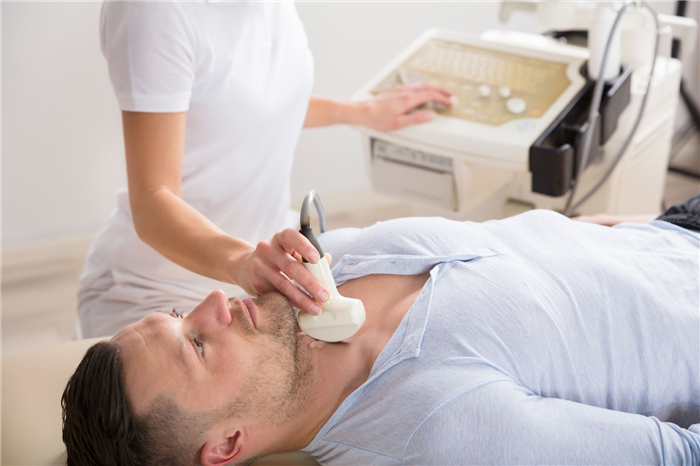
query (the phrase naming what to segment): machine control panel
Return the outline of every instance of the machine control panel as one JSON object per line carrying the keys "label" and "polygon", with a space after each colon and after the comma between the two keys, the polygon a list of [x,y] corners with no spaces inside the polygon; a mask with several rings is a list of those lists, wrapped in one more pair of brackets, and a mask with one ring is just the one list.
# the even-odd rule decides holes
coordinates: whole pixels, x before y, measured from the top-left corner
{"label": "machine control panel", "polygon": [[484,124],[497,126],[520,118],[540,118],[571,84],[567,74],[568,63],[490,49],[464,43],[437,38],[432,38],[422,45],[418,50],[387,76],[370,92],[375,95],[400,86],[426,82],[442,86],[454,94],[453,105],[450,109],[437,109],[443,115]]}

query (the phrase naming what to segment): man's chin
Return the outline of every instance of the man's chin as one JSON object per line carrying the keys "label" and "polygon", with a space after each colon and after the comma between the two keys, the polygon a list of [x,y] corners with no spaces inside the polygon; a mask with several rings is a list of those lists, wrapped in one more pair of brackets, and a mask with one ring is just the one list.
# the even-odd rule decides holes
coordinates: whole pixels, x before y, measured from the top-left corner
{"label": "man's chin", "polygon": [[270,292],[253,299],[254,302],[259,312],[259,326],[258,330],[265,334],[270,334],[285,339],[295,335],[298,328],[298,324],[294,313],[294,309],[290,302],[285,296],[278,292]]}

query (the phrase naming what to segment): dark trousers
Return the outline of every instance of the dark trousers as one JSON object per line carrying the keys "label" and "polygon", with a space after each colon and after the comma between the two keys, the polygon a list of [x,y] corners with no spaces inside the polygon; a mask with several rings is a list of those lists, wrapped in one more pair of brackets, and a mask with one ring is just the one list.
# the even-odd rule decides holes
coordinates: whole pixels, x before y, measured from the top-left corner
{"label": "dark trousers", "polygon": [[663,214],[656,219],[658,220],[663,220],[694,231],[700,231],[700,194],[676,204],[671,207]]}

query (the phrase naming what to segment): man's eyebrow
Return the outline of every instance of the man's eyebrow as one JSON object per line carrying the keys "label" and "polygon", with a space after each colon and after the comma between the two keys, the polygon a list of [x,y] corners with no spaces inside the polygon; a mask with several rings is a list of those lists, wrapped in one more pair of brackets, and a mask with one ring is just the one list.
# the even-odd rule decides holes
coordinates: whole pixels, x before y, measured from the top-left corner
{"label": "man's eyebrow", "polygon": [[[178,329],[175,333],[176,343],[178,347],[177,352],[178,350],[179,355],[178,359],[182,362],[186,370],[190,370],[193,369],[193,364],[191,360],[191,355],[188,350],[187,345],[187,341],[183,338],[182,334]],[[171,317],[178,320],[180,320],[175,317]]]}

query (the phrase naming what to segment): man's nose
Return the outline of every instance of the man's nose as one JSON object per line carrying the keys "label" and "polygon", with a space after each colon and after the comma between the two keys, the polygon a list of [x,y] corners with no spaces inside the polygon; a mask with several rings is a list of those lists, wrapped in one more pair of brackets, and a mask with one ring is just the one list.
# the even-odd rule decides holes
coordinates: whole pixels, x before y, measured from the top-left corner
{"label": "man's nose", "polygon": [[226,294],[221,290],[216,290],[211,293],[198,305],[190,312],[188,319],[192,320],[204,329],[209,328],[225,327],[231,324],[232,317],[230,311],[229,302]]}

